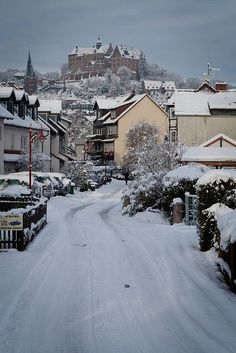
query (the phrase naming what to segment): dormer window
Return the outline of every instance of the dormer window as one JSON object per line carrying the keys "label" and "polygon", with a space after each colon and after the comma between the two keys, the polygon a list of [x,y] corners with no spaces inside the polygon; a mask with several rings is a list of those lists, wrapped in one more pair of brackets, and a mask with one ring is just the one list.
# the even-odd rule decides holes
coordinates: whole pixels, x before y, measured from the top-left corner
{"label": "dormer window", "polygon": [[112,110],[111,113],[111,117],[112,119],[116,118],[116,110]]}
{"label": "dormer window", "polygon": [[12,101],[11,100],[7,102],[7,109],[10,113],[14,114],[14,110],[13,112],[14,108],[14,105]]}
{"label": "dormer window", "polygon": [[20,103],[19,106],[19,117],[24,118],[25,116],[25,109],[23,108],[25,108],[23,103]]}

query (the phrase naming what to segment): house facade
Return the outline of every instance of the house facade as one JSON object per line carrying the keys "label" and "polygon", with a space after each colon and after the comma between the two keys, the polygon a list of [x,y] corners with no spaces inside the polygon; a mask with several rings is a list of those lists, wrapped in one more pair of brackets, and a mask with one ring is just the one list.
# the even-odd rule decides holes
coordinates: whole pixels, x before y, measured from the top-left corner
{"label": "house facade", "polygon": [[64,172],[68,167],[68,161],[75,159],[68,154],[68,135],[67,131],[70,124],[71,124],[70,120],[61,116],[62,104],[61,100],[40,100],[40,105],[38,111],[39,120],[45,124],[50,130],[50,147],[51,155],[50,171],[55,172]]}
{"label": "house facade", "polygon": [[[31,142],[36,151],[45,153],[49,161],[50,157],[50,132],[47,126],[39,121],[38,120],[38,110],[39,102],[36,96],[30,96],[23,90],[19,90],[12,87],[0,87],[0,107],[2,108],[10,114],[10,118],[5,118],[2,128],[2,144],[3,148],[2,153],[4,164],[3,172],[6,173],[18,171],[18,160],[23,152],[29,149],[29,129],[31,129],[33,133],[41,132],[46,138],[40,141],[37,137]],[[45,166],[45,170],[49,170],[49,162]]]}
{"label": "house facade", "polygon": [[236,139],[236,92],[224,91],[216,91],[203,90],[199,91],[190,92],[182,91],[176,91],[170,100],[168,108],[169,120],[169,131],[170,139],[186,146],[200,145],[205,141],[221,133],[233,139]]}
{"label": "house facade", "polygon": [[100,159],[102,163],[107,161],[111,161],[118,165],[122,165],[123,158],[127,151],[126,142],[127,144],[127,131],[138,123],[144,121],[149,123],[157,127],[160,133],[160,138],[164,139],[167,133],[168,121],[167,115],[147,94],[139,95],[132,94],[130,97],[125,97],[120,101],[111,100],[97,101],[94,106],[97,116],[94,125],[93,135],[88,138],[86,149],[89,151],[88,154],[92,159]]}

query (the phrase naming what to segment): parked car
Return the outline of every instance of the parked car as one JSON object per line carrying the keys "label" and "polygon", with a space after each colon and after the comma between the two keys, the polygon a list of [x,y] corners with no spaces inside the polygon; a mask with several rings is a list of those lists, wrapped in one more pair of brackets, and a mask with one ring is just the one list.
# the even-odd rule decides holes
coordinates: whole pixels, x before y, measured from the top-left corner
{"label": "parked car", "polygon": [[58,195],[60,195],[64,196],[70,192],[71,182],[71,180],[67,178],[66,178],[65,174],[62,173],[46,172],[45,175],[49,176],[49,177],[54,179],[54,181],[56,181],[58,185],[57,187],[57,191]]}
{"label": "parked car", "polygon": [[[36,192],[40,195],[37,196],[42,196],[50,198],[51,197],[55,195],[54,188],[52,183],[49,178],[44,175],[40,172],[32,172],[32,189],[33,193],[37,193]],[[15,176],[25,178],[25,180],[29,180],[29,172],[27,171],[21,171],[23,172],[19,172],[8,174]],[[35,186],[37,186],[36,189],[35,191]],[[39,187],[40,190],[38,190],[38,185]]]}
{"label": "parked car", "polygon": [[[25,186],[29,188],[29,180],[28,176],[23,175],[19,175],[12,173],[11,174],[1,175],[0,176],[0,190],[2,190],[7,187],[14,185],[20,185]],[[32,178],[32,191],[33,195],[38,196],[36,197],[41,197],[42,195],[41,185],[34,179],[36,178]]]}

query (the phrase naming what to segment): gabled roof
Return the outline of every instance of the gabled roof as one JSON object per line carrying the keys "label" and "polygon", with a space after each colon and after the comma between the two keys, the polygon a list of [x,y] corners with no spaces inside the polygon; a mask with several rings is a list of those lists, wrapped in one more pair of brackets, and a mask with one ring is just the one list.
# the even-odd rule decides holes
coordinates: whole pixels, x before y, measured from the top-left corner
{"label": "gabled roof", "polygon": [[126,104],[130,102],[131,101],[133,102],[129,107],[118,116],[115,118],[111,118],[111,117],[106,120],[103,124],[111,124],[115,123],[120,119],[130,110],[143,99],[146,97],[152,101],[167,117],[167,113],[152,99],[149,95],[145,94],[140,94],[142,95],[137,95],[132,98],[132,100],[125,102]]}
{"label": "gabled roof", "polygon": [[101,45],[100,48],[97,49],[96,47],[90,47],[86,48],[80,47],[75,46],[69,54],[69,55],[73,55],[82,56],[85,54],[85,55],[97,53],[104,54],[106,54],[109,48],[110,48],[110,44],[106,44],[108,45]]}
{"label": "gabled roof", "polygon": [[203,91],[207,91],[210,92],[215,93],[217,92],[215,88],[210,85],[209,82],[205,81],[205,83],[204,81],[196,91],[197,92]]}
{"label": "gabled roof", "polygon": [[0,99],[10,98],[10,97],[14,91],[15,90],[11,87],[0,87]]}
{"label": "gabled roof", "polygon": [[205,147],[189,147],[184,150],[183,155],[181,159],[182,162],[218,162],[235,161],[236,163],[236,148],[222,147],[213,147],[209,148]]}
{"label": "gabled roof", "polygon": [[119,52],[122,57],[127,58],[139,59],[141,54],[141,50],[122,45],[118,45],[117,47]]}
{"label": "gabled roof", "polygon": [[36,104],[36,102],[39,106],[39,100],[37,95],[28,95],[29,105],[31,106]]}
{"label": "gabled roof", "polygon": [[24,90],[20,90],[14,89],[14,91],[15,97],[17,102],[23,100],[21,99],[25,99],[25,101],[28,101],[28,95]]}
{"label": "gabled roof", "polygon": [[[200,145],[199,147],[208,147],[221,140],[222,142],[222,140],[228,143],[228,144],[233,146],[236,147],[236,140],[233,139],[221,133],[211,138]],[[236,151],[235,152],[236,154]]]}
{"label": "gabled roof", "polygon": [[117,104],[122,103],[126,101],[131,97],[134,95],[132,94],[128,94],[130,95],[124,95],[113,98],[107,98],[103,97],[101,98],[97,98],[94,104],[93,109],[94,111],[98,106],[98,109],[103,110],[108,110],[114,108]]}

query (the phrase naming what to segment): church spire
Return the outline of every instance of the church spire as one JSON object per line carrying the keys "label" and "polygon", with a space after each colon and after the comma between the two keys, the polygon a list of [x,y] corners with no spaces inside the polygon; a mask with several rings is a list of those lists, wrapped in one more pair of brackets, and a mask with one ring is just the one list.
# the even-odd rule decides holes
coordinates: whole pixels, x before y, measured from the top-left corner
{"label": "church spire", "polygon": [[31,58],[30,51],[29,52],[27,64],[26,71],[26,77],[35,77],[35,75],[32,64]]}

